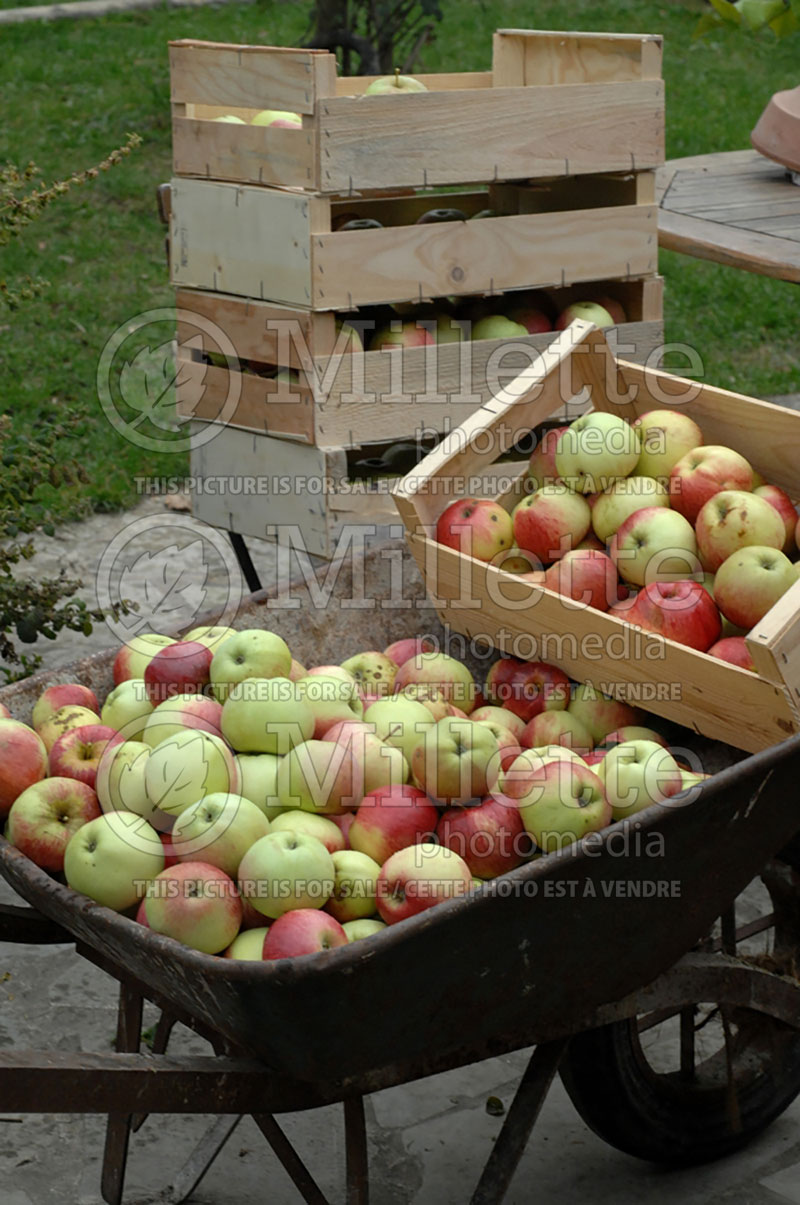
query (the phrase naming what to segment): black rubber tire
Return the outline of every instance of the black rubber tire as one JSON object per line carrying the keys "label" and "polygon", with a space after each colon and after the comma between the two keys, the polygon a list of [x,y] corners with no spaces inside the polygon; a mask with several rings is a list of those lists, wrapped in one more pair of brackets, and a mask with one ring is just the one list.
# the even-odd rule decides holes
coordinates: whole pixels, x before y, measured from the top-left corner
{"label": "black rubber tire", "polygon": [[[636,1018],[578,1034],[570,1041],[559,1072],[576,1109],[589,1127],[610,1145],[641,1159],[668,1166],[687,1166],[710,1162],[736,1152],[767,1128],[800,1094],[800,1031],[754,1010],[726,1010],[735,1093],[729,1090],[727,1057],[724,1048],[698,1065],[695,1079],[687,1080],[678,1073],[658,1074],[650,1064],[640,1042]],[[774,969],[792,975],[800,957],[800,835],[795,837],[759,875],[772,900]]]}
{"label": "black rubber tire", "polygon": [[561,1065],[560,1074],[574,1105],[586,1124],[607,1143],[626,1153],[648,1161],[671,1166],[688,1166],[713,1161],[739,1150],[776,1119],[800,1093],[800,1035],[768,1017],[748,1013],[773,1051],[762,1071],[737,1085],[738,1124],[732,1123],[727,1085],[697,1088],[674,1075],[657,1075],[644,1060],[639,1044],[635,1019],[589,1031],[572,1039]]}

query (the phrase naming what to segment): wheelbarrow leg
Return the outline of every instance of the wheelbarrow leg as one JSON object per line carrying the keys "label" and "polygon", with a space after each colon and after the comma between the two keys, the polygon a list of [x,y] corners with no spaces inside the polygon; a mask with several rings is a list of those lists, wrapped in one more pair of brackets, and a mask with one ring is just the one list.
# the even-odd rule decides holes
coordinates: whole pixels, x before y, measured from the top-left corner
{"label": "wheelbarrow leg", "polygon": [[569,1040],[565,1038],[536,1046],[520,1083],[501,1130],[471,1200],[470,1205],[500,1205],[507,1192]]}
{"label": "wheelbarrow leg", "polygon": [[206,1131],[190,1156],[159,1199],[165,1205],[180,1205],[189,1198],[201,1181],[241,1120],[241,1115],[219,1115],[215,1121]]}
{"label": "wheelbarrow leg", "polygon": [[[101,1184],[102,1198],[110,1205],[121,1205],[132,1117],[130,1114],[113,1113],[108,1115]],[[123,981],[120,985],[116,1043],[116,1051],[121,1052],[138,1052],[140,1045],[143,1004],[143,998],[136,990]]]}
{"label": "wheelbarrow leg", "polygon": [[327,1200],[272,1114],[254,1114],[253,1119],[261,1130],[274,1153],[299,1191],[306,1205],[329,1205]]}
{"label": "wheelbarrow leg", "polygon": [[[162,1010],[158,1020],[152,1044],[152,1053],[157,1055],[166,1053],[170,1035],[176,1023],[176,1018],[167,1012]],[[147,1119],[148,1113],[134,1114],[131,1121],[131,1132],[137,1132]]]}
{"label": "wheelbarrow leg", "polygon": [[344,1104],[346,1163],[347,1205],[368,1205],[369,1191],[369,1179],[366,1132],[363,1095],[345,1099]]}

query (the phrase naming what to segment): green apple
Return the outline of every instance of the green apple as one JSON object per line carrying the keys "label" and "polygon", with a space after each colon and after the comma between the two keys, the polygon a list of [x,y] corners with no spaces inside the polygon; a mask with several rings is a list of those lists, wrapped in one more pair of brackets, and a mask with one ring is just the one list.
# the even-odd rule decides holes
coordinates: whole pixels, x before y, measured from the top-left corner
{"label": "green apple", "polygon": [[681,581],[693,577],[700,569],[695,531],[690,522],[675,510],[652,506],[638,510],[624,521],[611,539],[609,546],[609,554],[621,578],[634,585],[641,586],[657,582]]}
{"label": "green apple", "polygon": [[516,322],[511,319],[501,315],[488,315],[474,323],[471,336],[473,341],[523,337],[528,338],[528,330],[520,323]]}
{"label": "green apple", "polygon": [[144,895],[148,884],[164,869],[164,849],[157,832],[140,816],[130,812],[116,811],[104,815],[83,825],[71,838],[65,852],[64,871],[68,885],[104,906],[120,911],[130,908]]}
{"label": "green apple", "polygon": [[292,661],[291,653],[285,641],[275,633],[261,629],[248,629],[238,632],[225,641],[215,650],[209,673],[212,690],[216,698],[224,702],[233,686],[248,678],[267,679],[277,677],[289,677]]}
{"label": "green apple", "polygon": [[133,678],[143,679],[146,667],[160,649],[177,642],[172,638],[158,633],[144,633],[132,637],[120,648],[113,663],[112,672],[115,685],[119,685],[122,681]]}
{"label": "green apple", "polygon": [[240,780],[239,793],[258,807],[270,822],[285,810],[278,800],[277,789],[277,774],[281,759],[276,754],[237,754],[235,758],[239,772]]}
{"label": "green apple", "polygon": [[150,746],[140,741],[128,740],[121,744],[108,746],[102,755],[98,768],[95,787],[99,802],[104,812],[121,811],[134,813],[150,820],[154,810],[146,791],[145,772],[151,751]]}
{"label": "green apple", "polygon": [[496,782],[500,769],[499,745],[495,736],[485,725],[449,715],[438,722],[425,733],[412,758],[412,770],[415,781],[435,802],[449,806],[464,805],[483,799]]}
{"label": "green apple", "polygon": [[221,954],[228,948],[240,930],[243,913],[243,905],[236,885],[228,875],[218,868],[206,862],[190,861],[166,868],[147,888],[145,900],[145,917],[153,932],[165,935],[193,949],[209,954]]}
{"label": "green apple", "polygon": [[365,713],[364,720],[374,726],[376,735],[387,744],[401,750],[406,759],[410,763],[415,749],[435,721],[428,708],[416,700],[400,696],[389,699],[382,699],[372,704]]}
{"label": "green apple", "polygon": [[344,922],[343,927],[347,935],[350,942],[372,936],[380,932],[388,927],[385,922],[377,919],[369,918],[363,918]]}
{"label": "green apple", "polygon": [[366,854],[353,850],[343,850],[332,853],[335,870],[334,890],[325,909],[341,923],[371,917],[377,910],[376,900],[377,880],[381,869],[380,864]]}
{"label": "green apple", "polygon": [[240,863],[238,878],[241,895],[261,914],[274,919],[293,909],[306,908],[322,908],[332,896],[335,883],[335,867],[332,856],[321,842],[309,835],[292,832],[275,832],[263,837],[248,850]]}
{"label": "green apple", "polygon": [[224,958],[249,961],[262,961],[264,940],[269,930],[269,926],[264,926],[241,931],[224,953]]}
{"label": "green apple", "polygon": [[215,122],[237,124],[247,124],[244,120],[234,115],[227,114],[211,119]]}
{"label": "green apple", "polygon": [[314,739],[321,739],[329,729],[342,720],[360,720],[363,715],[363,703],[358,685],[355,681],[344,680],[332,674],[308,674],[296,682],[298,697],[304,700],[314,716]]}
{"label": "green apple", "polygon": [[289,831],[310,835],[322,842],[331,854],[345,849],[346,841],[343,831],[331,818],[295,808],[282,810],[272,823],[270,832]]}
{"label": "green apple", "polygon": [[604,490],[616,480],[626,477],[633,471],[641,452],[640,435],[618,415],[600,411],[587,413],[575,419],[559,438],[555,450],[555,466],[559,477],[577,492],[586,494]]}
{"label": "green apple", "polygon": [[270,831],[270,823],[256,805],[240,795],[227,793],[208,794],[201,800],[187,808],[177,817],[172,832],[172,842],[179,862],[201,861],[217,867],[234,879],[242,857],[255,842]]}
{"label": "green apple", "polygon": [[141,739],[153,748],[164,739],[188,728],[195,728],[219,735],[222,707],[216,700],[195,692],[182,692],[171,697],[158,704],[147,718]]}
{"label": "green apple", "polygon": [[100,712],[101,723],[116,730],[124,736],[126,740],[141,741],[147,719],[154,708],[147,696],[144,680],[140,679],[129,679],[122,682],[108,694]]}
{"label": "green apple", "polygon": [[390,693],[398,668],[396,664],[382,652],[374,651],[364,651],[349,658],[342,663],[342,667],[352,674],[361,690],[367,695],[386,695]]}
{"label": "green apple", "polygon": [[237,766],[232,752],[220,737],[197,730],[187,729],[159,743],[152,751],[145,769],[145,785],[152,806],[176,817],[193,804],[211,794],[237,792],[239,783]]}
{"label": "green apple", "polygon": [[229,638],[237,634],[236,629],[226,626],[211,626],[205,625],[193,629],[181,638],[187,642],[192,641],[202,644],[216,652],[222,643]]}
{"label": "green apple", "polygon": [[401,75],[398,68],[393,75],[380,77],[372,81],[365,90],[364,95],[395,94],[401,92],[407,93],[424,92],[428,91],[427,87],[420,81],[411,76]]}
{"label": "green apple", "polygon": [[252,118],[250,124],[267,127],[272,126],[302,128],[302,118],[300,114],[290,111],[273,110],[267,109],[259,112]]}
{"label": "green apple", "polygon": [[527,797],[530,801],[519,807],[525,829],[542,851],[552,852],[576,841],[589,832],[598,831],[611,823],[612,811],[599,776],[587,767],[570,762],[553,761],[544,764],[531,785],[531,789]]}
{"label": "green apple", "polygon": [[602,542],[606,543],[628,517],[644,507],[662,507],[669,508],[670,504],[668,491],[665,485],[648,476],[631,476],[617,481],[601,492],[592,509],[592,526],[595,533]]}
{"label": "green apple", "polygon": [[302,695],[299,684],[281,676],[265,678],[252,677],[234,686],[223,706],[221,728],[224,737],[238,753],[263,753],[284,755],[297,745],[311,737],[315,728],[314,712]]}
{"label": "green apple", "polygon": [[363,763],[351,746],[331,741],[309,740],[292,749],[282,761],[278,774],[278,794],[284,806],[320,814],[337,815],[356,808],[366,792]]}
{"label": "green apple", "polygon": [[637,740],[622,743],[613,747],[596,767],[598,776],[603,783],[606,795],[612,807],[614,820],[623,819],[657,802],[662,802],[683,789],[681,771],[669,750],[653,741]]}

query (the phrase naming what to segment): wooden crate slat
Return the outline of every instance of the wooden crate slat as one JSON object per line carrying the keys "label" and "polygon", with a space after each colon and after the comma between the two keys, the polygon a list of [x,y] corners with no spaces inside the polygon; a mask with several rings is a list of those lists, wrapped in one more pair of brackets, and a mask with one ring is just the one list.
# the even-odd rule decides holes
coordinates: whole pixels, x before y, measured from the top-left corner
{"label": "wooden crate slat", "polygon": [[[644,707],[697,732],[753,752],[786,738],[795,730],[795,716],[782,688],[727,663],[662,638],[637,631],[618,618],[564,599],[560,596],[449,550],[425,537],[412,537],[409,542],[417,563],[429,582],[432,600],[443,621],[470,638],[486,638],[505,651],[527,659],[554,661],[573,679],[601,684],[601,690],[636,703],[638,691],[662,683],[661,697],[643,702]],[[613,658],[603,654],[608,647],[618,652]],[[464,599],[476,600],[472,607],[463,606]]]}
{"label": "wooden crate slat", "polygon": [[402,96],[404,120],[398,120],[396,97],[378,96],[333,99],[320,101],[321,191],[332,192],[406,184],[419,186],[655,168],[664,160],[663,84],[657,79],[637,83],[568,85],[562,87],[496,88],[478,91],[411,93]]}
{"label": "wooden crate slat", "polygon": [[231,125],[180,115],[174,116],[172,128],[173,166],[175,175],[234,181],[248,181],[255,184],[291,186],[308,189],[313,187],[315,168],[315,139],[312,131],[246,125],[238,128],[236,139],[230,138]]}
{"label": "wooden crate slat", "polygon": [[495,86],[588,83],[659,78],[661,70],[661,38],[653,35],[617,34],[592,34],[579,32],[502,29],[495,32],[493,46],[493,75]]}
{"label": "wooden crate slat", "polygon": [[[481,88],[485,89],[492,87],[492,72],[482,72],[440,73],[432,74],[414,72],[414,78],[424,84],[427,89],[432,91],[445,90],[457,90]],[[386,76],[350,76],[337,78],[335,95],[340,96],[362,95],[370,84]]]}
{"label": "wooden crate slat", "polygon": [[226,404],[229,394],[229,370],[210,365],[206,367],[202,397],[198,400],[193,389],[184,389],[180,370],[184,362],[180,356],[177,362],[176,402],[178,412],[182,417],[216,421],[224,412],[226,425],[290,439],[296,439],[315,444],[314,410],[310,392],[306,389],[249,373],[237,374],[240,385],[238,401],[230,414],[226,412]]}
{"label": "wooden crate slat", "polygon": [[624,264],[630,275],[642,275],[657,270],[657,210],[655,206],[618,206],[608,208],[498,217],[465,225],[457,223],[346,232],[314,236],[312,254],[315,303],[321,307],[339,308],[426,296],[443,296],[450,292],[473,293],[528,287],[531,282],[532,265],[535,260],[538,284],[566,284],[611,276]]}
{"label": "wooden crate slat", "polygon": [[335,88],[335,60],[333,55],[318,51],[182,40],[169,43],[171,99],[176,102],[213,104],[258,110],[277,109],[312,115],[320,95],[331,94]]}
{"label": "wooden crate slat", "polygon": [[182,178],[172,181],[172,283],[197,286],[261,299],[296,300],[298,304],[311,304],[312,293],[308,238],[310,199],[302,194],[274,193],[253,187]]}

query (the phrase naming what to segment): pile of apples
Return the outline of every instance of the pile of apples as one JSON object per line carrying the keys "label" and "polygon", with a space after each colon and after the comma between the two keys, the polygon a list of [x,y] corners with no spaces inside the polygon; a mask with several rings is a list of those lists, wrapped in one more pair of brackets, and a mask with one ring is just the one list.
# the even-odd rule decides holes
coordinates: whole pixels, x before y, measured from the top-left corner
{"label": "pile of apples", "polygon": [[77,683],[49,686],[35,703],[31,727],[8,716],[0,720],[0,812],[8,839],[32,861],[88,897],[192,948],[233,958],[273,960],[342,945],[461,895],[544,851],[554,850],[697,783],[701,776],[681,767],[658,733],[640,726],[640,713],[585,684],[573,684],[557,666],[506,659],[492,666],[482,695],[467,665],[418,637],[356,654],[339,665],[301,666],[280,636],[267,630],[195,629],[179,642],[158,634],[140,634],[120,650],[113,665],[114,688],[101,705],[90,688]]}
{"label": "pile of apples", "polygon": [[700,427],[685,413],[665,409],[649,411],[630,424],[610,413],[592,412],[547,432],[529,460],[530,491],[510,513],[490,499],[465,498],[449,504],[437,520],[436,539],[443,544],[652,632],[754,671],[745,636],[797,580],[800,524],[795,506],[784,490],[766,482],[741,453],[727,446],[705,445]]}

